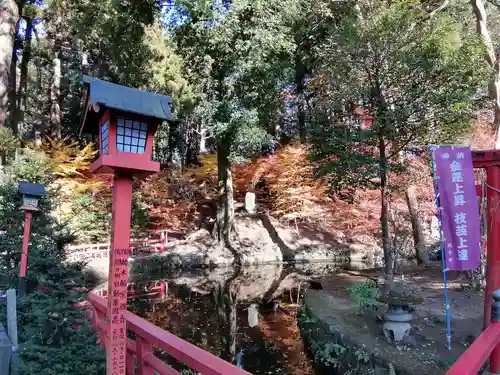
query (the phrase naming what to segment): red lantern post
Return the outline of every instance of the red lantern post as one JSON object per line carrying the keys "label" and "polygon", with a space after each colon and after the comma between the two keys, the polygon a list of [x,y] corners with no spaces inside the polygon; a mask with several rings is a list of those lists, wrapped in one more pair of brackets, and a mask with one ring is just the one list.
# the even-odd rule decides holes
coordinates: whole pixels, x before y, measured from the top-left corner
{"label": "red lantern post", "polygon": [[20,266],[20,270],[18,292],[20,297],[24,297],[26,293],[26,284],[25,280],[26,276],[28,259],[28,251],[30,235],[31,219],[32,213],[26,209],[25,213],[24,228],[22,249]]}
{"label": "red lantern post", "polygon": [[132,176],[115,174],[113,189],[111,245],[111,250],[109,267],[107,308],[109,321],[109,327],[110,337],[108,337],[110,345],[106,345],[107,370],[107,374],[125,374],[126,368],[126,323],[123,314],[127,309],[128,260],[130,236],[132,189],[133,180]]}
{"label": "red lantern post", "polygon": [[106,349],[107,365],[107,375],[123,375],[127,373],[127,352],[126,348],[127,336],[124,313],[127,309],[128,259],[130,252],[130,234],[133,180],[159,171],[159,164],[151,160],[155,132],[160,122],[171,120],[170,106],[172,101],[169,97],[118,85],[85,76],[84,81],[87,89],[86,98],[86,110],[81,132],[85,131],[92,135],[92,140],[99,140],[99,156],[91,167],[91,172],[98,173],[114,174],[112,210],[112,219],[107,308],[108,333]]}

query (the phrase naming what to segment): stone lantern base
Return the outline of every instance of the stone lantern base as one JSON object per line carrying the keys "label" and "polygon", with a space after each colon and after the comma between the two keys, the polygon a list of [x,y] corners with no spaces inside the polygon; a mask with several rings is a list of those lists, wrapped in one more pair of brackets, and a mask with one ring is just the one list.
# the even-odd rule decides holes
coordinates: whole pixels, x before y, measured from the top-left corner
{"label": "stone lantern base", "polygon": [[395,309],[390,307],[389,311],[385,315],[385,322],[383,325],[383,331],[385,336],[389,342],[393,341],[396,343],[403,341],[407,337],[409,336],[411,328],[410,322],[413,316],[399,307]]}

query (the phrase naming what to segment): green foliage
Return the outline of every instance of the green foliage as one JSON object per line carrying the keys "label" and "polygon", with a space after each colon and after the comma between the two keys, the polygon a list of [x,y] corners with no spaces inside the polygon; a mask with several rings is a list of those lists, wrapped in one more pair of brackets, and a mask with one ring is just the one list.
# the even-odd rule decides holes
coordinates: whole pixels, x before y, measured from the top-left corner
{"label": "green foliage", "polygon": [[26,148],[21,151],[7,168],[6,172],[10,177],[12,181],[17,182],[22,180],[25,181],[47,185],[53,180],[50,161],[44,153]]}
{"label": "green foliage", "polygon": [[[55,279],[45,280],[44,285],[49,288],[48,293],[32,293],[19,306],[19,338],[23,348],[20,353],[20,361],[18,375],[44,373],[49,375],[82,374],[105,374],[105,358],[104,351],[97,343],[97,338],[93,332],[90,321],[83,310],[79,310],[72,307],[73,303],[83,300],[84,296],[82,293],[71,292],[61,284],[61,279]],[[71,272],[67,268],[60,272],[60,277],[69,277],[76,282],[84,282],[77,277],[81,276],[81,272]]]}
{"label": "green foliage", "polygon": [[68,207],[62,219],[69,224],[67,225],[77,237],[78,242],[83,243],[93,243],[106,242],[110,237],[111,211],[109,210],[110,202],[103,207],[102,202],[97,203],[91,195],[82,195],[76,197],[68,203]]}
{"label": "green foliage", "polygon": [[380,293],[379,289],[376,283],[372,280],[368,280],[358,283],[348,288],[351,297],[358,305],[361,310],[376,309],[378,304],[376,299],[379,297]]}
{"label": "green foliage", "polygon": [[[18,267],[20,260],[20,252],[22,243],[24,214],[19,208],[23,202],[18,190],[17,182],[22,180],[37,183],[47,184],[51,180],[49,163],[44,154],[26,149],[6,168],[8,182],[0,186],[0,252],[3,252],[0,265],[1,274],[9,277],[18,274]],[[32,220],[32,231],[31,238],[33,242],[30,249],[30,254],[38,254],[41,262],[32,264],[29,267],[45,269],[50,266],[50,253],[57,244],[57,240],[50,235],[57,225],[44,214],[40,215],[35,214]],[[50,199],[40,199],[39,206],[41,212],[50,213],[52,205]],[[54,256],[59,258],[63,255],[55,252]]]}
{"label": "green foliage", "polygon": [[[289,56],[293,48],[290,25],[279,8],[286,9],[285,5],[277,2],[240,0],[231,2],[231,11],[227,12],[203,6],[192,0],[176,2],[191,14],[192,20],[176,30],[175,35],[182,52],[191,63],[192,79],[200,82],[202,94],[195,114],[207,127],[217,140],[218,147],[222,147],[231,152],[231,160],[236,161],[253,156],[261,152],[262,145],[270,142],[270,137],[264,133],[268,125],[269,115],[268,110],[275,105],[282,93],[287,81],[283,79],[284,68],[281,64],[283,56]],[[200,19],[211,20],[207,22],[199,21]]]}
{"label": "green foliage", "polygon": [[149,222],[148,207],[142,197],[140,192],[137,191],[133,194],[132,205],[131,234],[133,238],[139,238],[144,237],[147,229],[147,225]]}
{"label": "green foliage", "polygon": [[14,135],[12,131],[8,128],[0,128],[0,154],[5,153],[6,161],[10,161],[13,157],[15,151],[19,144],[18,139]]}
{"label": "green foliage", "polygon": [[340,367],[342,361],[342,357],[346,354],[347,348],[339,344],[335,343],[325,343],[315,354],[315,358],[326,366],[330,366],[336,368]]}
{"label": "green foliage", "polygon": [[[97,344],[89,319],[84,315],[85,311],[73,308],[74,304],[84,300],[85,294],[74,287],[84,285],[83,274],[78,266],[68,266],[63,263],[65,257],[64,246],[70,238],[67,232],[56,223],[51,216],[52,201],[58,197],[51,196],[40,201],[40,211],[32,216],[27,279],[28,288],[38,290],[21,301],[18,306],[19,338],[22,348],[20,355],[18,374],[23,375],[43,373],[56,375],[105,374],[105,363],[104,352]],[[22,202],[15,182],[0,185],[0,275],[0,288],[12,287],[17,284],[23,236],[23,227],[24,213],[18,209]],[[8,169],[10,181],[25,180],[41,183],[48,183],[51,178],[48,172],[46,160],[37,153],[25,150]],[[5,300],[0,305],[0,319],[5,320]]]}
{"label": "green foliage", "polygon": [[[103,196],[97,197],[87,193],[75,196],[65,203],[60,211],[60,220],[65,223],[67,227],[76,238],[76,241],[80,243],[93,243],[108,242],[110,238],[110,227],[112,218],[111,201],[106,199]],[[139,191],[135,191],[133,195],[132,204],[131,233],[132,238],[143,238],[147,230],[147,224],[149,223],[148,208]]]}
{"label": "green foliage", "polygon": [[[322,47],[317,49],[318,71],[311,84],[318,94],[314,104],[313,130],[314,158],[320,161],[319,174],[328,176],[334,188],[377,186],[381,170],[399,172],[405,167],[399,162],[398,153],[410,147],[421,147],[428,142],[448,142],[456,140],[465,133],[487,77],[483,61],[483,51],[475,33],[461,30],[457,21],[444,13],[426,20],[418,3],[401,0],[389,4],[378,0],[372,7],[362,3],[357,7],[346,6],[346,14],[335,26]],[[374,120],[372,126],[362,126],[367,118]]]}
{"label": "green foliage", "polygon": [[[145,27],[155,21],[155,9],[152,1],[135,1],[119,2],[107,0],[96,3],[92,1],[54,0],[47,11],[56,13],[72,21],[68,28],[68,38],[80,40],[82,50],[89,54],[88,58],[91,62],[91,73],[116,82],[134,87],[143,87],[148,84],[150,78],[144,70],[147,64],[156,57],[145,41]],[[64,11],[58,10],[60,6],[65,6]],[[101,48],[104,44],[107,48]]]}

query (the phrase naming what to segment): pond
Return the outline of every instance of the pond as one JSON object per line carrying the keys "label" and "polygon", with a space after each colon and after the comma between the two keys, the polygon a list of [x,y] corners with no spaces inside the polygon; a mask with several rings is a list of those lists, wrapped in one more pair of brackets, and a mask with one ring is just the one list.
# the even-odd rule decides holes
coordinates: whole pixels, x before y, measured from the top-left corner
{"label": "pond", "polygon": [[[333,264],[310,263],[302,265],[286,265],[282,264],[245,267],[239,269],[231,268],[201,269],[168,271],[161,274],[137,274],[130,277],[137,293],[129,298],[129,309],[138,315],[199,347],[231,362],[256,375],[276,374],[297,375],[313,375],[312,362],[305,352],[297,325],[296,314],[303,294],[311,285],[310,280],[317,280],[337,272],[339,268]],[[142,297],[140,292],[145,290],[154,283],[160,284],[165,286],[166,293]],[[171,364],[177,367],[172,361],[165,358]],[[99,287],[106,288],[106,284]]]}

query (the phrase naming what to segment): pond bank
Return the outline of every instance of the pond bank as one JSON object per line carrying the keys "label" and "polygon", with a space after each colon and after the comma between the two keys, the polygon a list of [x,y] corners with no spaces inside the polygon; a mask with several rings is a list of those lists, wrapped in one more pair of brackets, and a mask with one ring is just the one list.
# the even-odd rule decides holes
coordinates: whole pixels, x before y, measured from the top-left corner
{"label": "pond bank", "polygon": [[[370,335],[361,333],[344,321],[342,315],[355,313],[355,306],[339,303],[326,292],[319,290],[309,290],[306,295],[298,317],[300,331],[306,348],[314,358],[314,364],[317,375],[336,374],[363,375],[390,375],[394,373],[398,375],[411,375],[422,372],[422,363],[416,361],[408,367],[412,367],[418,371],[413,372],[392,358],[397,350],[389,350],[394,353],[386,353],[378,347],[382,338],[374,340]],[[425,368],[424,374],[439,374],[433,369]]]}
{"label": "pond bank", "polygon": [[441,276],[438,269],[432,268],[405,270],[405,285],[415,288],[415,296],[424,300],[414,307],[411,332],[407,341],[396,345],[387,343],[382,331],[383,317],[388,305],[378,302],[373,309],[362,312],[350,295],[348,289],[351,285],[382,276],[377,271],[345,272],[333,275],[322,280],[323,290],[307,290],[299,314],[299,326],[305,347],[313,355],[317,375],[329,374],[356,375],[366,374],[381,375],[390,374],[419,375],[423,373],[440,375],[445,374],[447,370],[481,331],[482,299],[481,293],[463,289],[460,277],[450,273],[449,288],[449,299],[452,315],[452,346],[450,351],[445,348],[445,326]]}
{"label": "pond bank", "polygon": [[[235,252],[243,265],[257,265],[290,263],[297,264],[320,263],[336,263],[344,268],[357,269],[368,269],[381,265],[382,253],[378,246],[360,241],[330,238],[317,234],[317,238],[312,238],[301,236],[293,230],[282,226],[276,221],[266,215],[256,215],[243,217],[239,216],[235,222],[238,235],[238,240],[234,242],[232,251],[221,245],[212,237],[208,231],[201,229],[189,235],[184,239],[167,243],[164,252],[155,254],[139,253],[130,258],[130,273],[141,272],[139,268],[158,269],[214,267],[226,267],[235,263]],[[68,261],[84,260],[87,264],[87,270],[99,275],[101,279],[107,275],[108,269],[108,249],[105,243],[101,249],[88,251],[81,247]]]}

